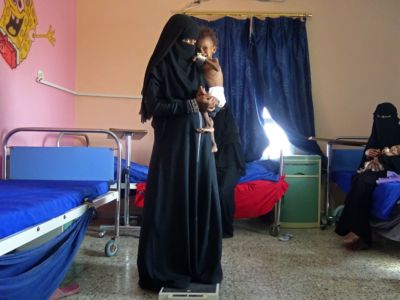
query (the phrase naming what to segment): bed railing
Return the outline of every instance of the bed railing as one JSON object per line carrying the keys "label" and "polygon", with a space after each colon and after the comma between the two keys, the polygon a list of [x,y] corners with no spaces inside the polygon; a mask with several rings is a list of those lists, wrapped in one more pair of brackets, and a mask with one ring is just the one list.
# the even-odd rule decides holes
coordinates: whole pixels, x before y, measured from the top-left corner
{"label": "bed railing", "polygon": [[[7,171],[8,167],[8,163],[7,159],[10,147],[9,144],[11,138],[18,133],[25,132],[37,132],[60,133],[58,142],[64,134],[72,135],[79,135],[88,136],[85,134],[104,134],[111,139],[114,140],[117,159],[116,182],[116,186],[117,194],[115,216],[116,224],[120,224],[120,198],[121,184],[122,146],[120,141],[116,134],[108,130],[101,129],[63,128],[39,127],[22,127],[11,130],[3,139],[2,158],[2,171],[3,179],[8,179],[8,173]],[[118,238],[120,234],[119,231],[119,226],[115,226],[115,236]]]}
{"label": "bed railing", "polygon": [[60,132],[57,138],[56,145],[57,147],[61,147],[61,142],[62,138],[66,135],[68,135],[76,137],[82,137],[84,138],[86,143],[86,147],[89,147],[90,145],[89,136],[85,133],[80,133],[64,132]]}

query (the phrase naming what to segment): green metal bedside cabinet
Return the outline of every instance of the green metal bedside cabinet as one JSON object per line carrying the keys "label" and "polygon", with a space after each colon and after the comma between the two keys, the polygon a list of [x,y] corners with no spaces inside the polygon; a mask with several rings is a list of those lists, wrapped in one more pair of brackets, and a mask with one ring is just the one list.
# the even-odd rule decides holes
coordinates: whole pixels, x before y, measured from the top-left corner
{"label": "green metal bedside cabinet", "polygon": [[320,224],[320,216],[321,172],[321,163],[320,156],[314,155],[294,155],[284,157],[284,171],[289,187],[281,202],[281,227],[286,228],[319,228]]}

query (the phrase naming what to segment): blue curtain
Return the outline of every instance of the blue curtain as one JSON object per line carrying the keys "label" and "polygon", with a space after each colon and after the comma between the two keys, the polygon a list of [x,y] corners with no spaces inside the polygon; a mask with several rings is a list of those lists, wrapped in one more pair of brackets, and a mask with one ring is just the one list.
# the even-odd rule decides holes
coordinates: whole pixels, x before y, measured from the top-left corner
{"label": "blue curtain", "polygon": [[231,107],[240,131],[246,161],[253,161],[261,158],[262,154],[268,143],[263,127],[262,111],[265,106],[275,121],[282,127],[293,145],[308,153],[323,155],[316,141],[308,141],[308,136],[315,135],[314,121],[307,37],[305,20],[282,17],[274,19],[268,18],[261,20],[256,18],[244,20],[239,20],[227,17],[214,21],[207,21],[199,19],[195,19],[199,24],[213,28],[216,32],[219,40],[219,46],[217,54],[224,74],[224,84],[227,101]]}
{"label": "blue curtain", "polygon": [[195,19],[199,25],[207,26],[211,28],[216,32],[219,42],[219,46],[216,55],[220,62],[224,77],[224,84],[226,99],[231,108],[240,132],[244,156],[247,162],[260,159],[263,152],[268,145],[268,140],[264,132],[261,116],[263,107],[258,105],[256,98],[256,92],[254,82],[254,68],[249,58],[249,50],[251,46],[249,32],[250,26],[250,20],[239,20],[225,16],[224,18],[209,22],[201,19]]}
{"label": "blue curtain", "polygon": [[315,135],[313,102],[312,97],[308,47],[306,27],[306,20],[281,17],[276,19],[270,18],[263,20],[253,18],[254,49],[251,54],[257,76],[256,96],[261,105],[266,107],[275,121],[280,125],[287,135],[290,142],[299,149],[309,153],[323,155],[316,141],[309,141],[307,137]]}
{"label": "blue curtain", "polygon": [[64,278],[83,239],[93,211],[91,208],[79,219],[75,222],[65,231],[55,238],[38,247],[22,252],[0,256],[0,299],[26,300],[24,299],[37,300],[48,299],[58,287]]}

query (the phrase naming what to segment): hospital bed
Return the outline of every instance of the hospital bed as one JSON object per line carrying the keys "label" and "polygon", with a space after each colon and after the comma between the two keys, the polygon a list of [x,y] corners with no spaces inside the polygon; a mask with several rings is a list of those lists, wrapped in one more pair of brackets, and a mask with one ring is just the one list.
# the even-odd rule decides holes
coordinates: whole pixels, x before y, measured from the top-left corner
{"label": "hospital bed", "polygon": [[[121,160],[121,189],[123,197],[122,199],[124,206],[122,218],[122,225],[119,226],[120,234],[123,235],[132,235],[136,237],[140,234],[140,226],[134,225],[136,226],[131,225],[131,219],[134,217],[130,215],[130,191],[136,191],[136,184],[139,182],[143,182],[147,176],[147,167],[131,162],[132,146],[132,141],[142,139],[147,134],[147,130],[141,129],[127,129],[111,128],[108,130],[116,135],[124,146],[124,159]],[[87,134],[67,132],[62,132],[58,134],[56,143],[57,147],[62,147],[62,142],[63,138],[68,136],[74,138],[84,138],[84,146],[89,147],[90,143],[90,139]],[[111,231],[114,230],[114,225],[101,225],[98,233],[99,237],[104,237],[107,231]],[[117,156],[114,161],[116,171],[119,161]],[[115,184],[111,186],[115,189]]]}
{"label": "hospital bed", "polygon": [[[251,162],[246,164],[246,174],[241,177],[235,189],[235,219],[247,219],[260,217],[269,213],[273,213],[273,222],[269,229],[271,235],[278,236],[280,231],[281,200],[288,187],[283,174],[283,155],[281,154],[279,160],[262,160]],[[132,140],[138,140],[147,134],[147,131],[136,129],[132,130],[128,129],[121,129],[109,128],[125,143],[125,159],[122,159],[122,168],[123,172],[121,187],[124,191],[124,215],[123,219],[124,225],[119,227],[122,229],[136,229],[140,234],[140,226],[129,226],[129,191],[135,190],[135,203],[137,207],[142,208],[144,204],[144,197],[148,170],[147,166],[135,163],[130,161],[131,147]],[[64,135],[57,138],[57,146],[61,146],[61,141]],[[90,144],[89,138],[83,135],[86,145]],[[106,230],[100,230],[99,237],[103,237]]]}
{"label": "hospital bed", "polygon": [[[364,150],[368,137],[342,137],[344,136],[333,139],[312,138],[316,140],[327,142],[327,175],[325,205],[325,224],[322,224],[322,230],[327,225],[336,221],[340,215],[344,205],[333,205],[332,200],[332,184],[334,184],[342,191],[347,194],[350,190],[352,176],[356,174],[360,162],[364,154]],[[373,195],[373,201],[371,211],[371,228],[377,233],[385,237],[396,241],[400,241],[400,181],[387,182],[379,183],[374,190]]]}
{"label": "hospital bed", "polygon": [[[132,235],[137,238],[140,234],[140,226],[136,225],[131,225],[131,218],[134,217],[130,215],[130,199],[129,195],[131,190],[136,190],[136,182],[130,182],[130,170],[133,169],[135,164],[131,162],[132,144],[132,140],[139,140],[143,138],[147,134],[147,130],[141,129],[132,129],[110,128],[110,131],[114,133],[123,143],[125,147],[124,155],[125,159],[123,160],[122,169],[122,173],[121,177],[122,181],[121,188],[123,191],[124,208],[123,221],[123,225],[121,226],[122,234]],[[99,232],[99,236],[103,237],[106,231],[113,230],[113,226],[103,226],[101,231]]]}
{"label": "hospital bed", "polygon": [[[77,220],[89,210],[116,201],[114,236],[106,243],[105,250],[106,257],[116,255],[118,250],[121,173],[121,145],[117,136],[108,130],[92,129],[48,128],[32,127],[30,128],[18,128],[11,131],[4,138],[2,151],[3,163],[2,170],[3,178],[1,182],[0,205],[0,256],[9,253],[42,237],[55,231],[61,231],[73,221]],[[39,132],[50,134],[60,133],[79,134],[101,134],[111,137],[114,141],[116,150],[117,164],[116,178],[114,181],[114,150],[109,148],[93,147],[42,147],[10,146],[10,140],[18,133],[26,133]],[[115,189],[110,190],[110,184],[116,182]]]}
{"label": "hospital bed", "polygon": [[313,138],[314,140],[326,142],[327,143],[326,148],[327,164],[326,173],[326,190],[325,205],[324,218],[322,218],[322,229],[327,225],[336,220],[338,211],[337,209],[331,209],[332,205],[331,197],[332,193],[331,182],[335,182],[346,194],[350,190],[351,182],[351,177],[356,173],[363,154],[363,150],[367,142],[368,137],[356,136],[340,136],[333,139]]}
{"label": "hospital bed", "polygon": [[[281,155],[279,161],[261,160],[246,164],[246,175],[242,176],[235,188],[235,219],[245,219],[256,218],[273,212],[273,223],[269,228],[271,236],[278,236],[280,231],[280,226],[281,200],[288,187],[283,175],[283,156]],[[146,183],[143,179],[145,173],[142,165],[136,170],[132,168],[131,173],[131,178],[140,178],[142,181],[136,184],[137,191],[135,199],[135,204],[139,207],[144,207],[144,196],[146,188]]]}

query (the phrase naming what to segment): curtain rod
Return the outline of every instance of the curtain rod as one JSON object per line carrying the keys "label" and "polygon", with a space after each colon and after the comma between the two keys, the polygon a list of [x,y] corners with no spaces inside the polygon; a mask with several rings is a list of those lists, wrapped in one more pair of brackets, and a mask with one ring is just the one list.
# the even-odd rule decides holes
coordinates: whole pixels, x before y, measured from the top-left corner
{"label": "curtain rod", "polygon": [[267,12],[259,11],[261,12],[252,11],[254,12],[248,11],[190,11],[180,12],[187,15],[194,16],[225,16],[248,17],[253,17],[257,16],[268,17],[305,17],[307,18],[312,17],[312,13],[302,13],[296,12],[290,13],[286,12]]}
{"label": "curtain rod", "polygon": [[40,70],[39,70],[37,74],[36,81],[37,82],[44,85],[51,87],[76,96],[97,97],[110,98],[114,98],[135,99],[142,99],[142,96],[119,95],[113,94],[92,93],[83,93],[77,92],[61,86],[45,80],[44,77],[44,72]]}

